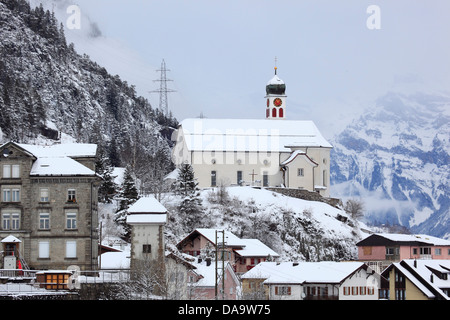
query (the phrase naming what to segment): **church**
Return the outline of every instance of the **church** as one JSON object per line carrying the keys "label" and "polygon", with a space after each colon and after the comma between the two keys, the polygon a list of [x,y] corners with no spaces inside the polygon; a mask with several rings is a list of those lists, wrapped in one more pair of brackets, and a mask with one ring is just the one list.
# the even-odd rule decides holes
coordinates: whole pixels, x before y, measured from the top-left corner
{"label": "church", "polygon": [[200,188],[216,187],[220,185],[233,186],[248,186],[298,188],[317,192],[325,197],[329,197],[330,177],[330,151],[333,147],[321,134],[313,121],[287,120],[286,85],[277,75],[277,69],[275,66],[275,76],[266,84],[265,109],[265,118],[259,119],[224,119],[192,118],[183,120],[179,125],[174,135],[176,143],[173,152],[173,159],[178,168],[184,162],[191,164]]}

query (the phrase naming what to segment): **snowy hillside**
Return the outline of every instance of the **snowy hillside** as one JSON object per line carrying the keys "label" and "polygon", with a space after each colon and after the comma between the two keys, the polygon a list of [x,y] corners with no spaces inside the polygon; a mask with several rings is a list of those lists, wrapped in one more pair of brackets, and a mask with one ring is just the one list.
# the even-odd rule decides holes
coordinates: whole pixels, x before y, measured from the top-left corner
{"label": "snowy hillside", "polygon": [[450,96],[438,94],[420,94],[406,95],[393,93],[389,93],[382,97],[358,119],[354,120],[343,132],[336,136],[332,153],[332,195],[341,198],[360,198],[364,201],[367,211],[366,218],[368,222],[376,224],[388,223],[392,225],[398,224],[410,228],[411,232],[428,234],[444,238],[450,238],[450,190],[449,186],[450,170],[449,164],[450,136]]}
{"label": "snowy hillside", "polygon": [[27,0],[0,0],[0,111],[2,115],[0,119],[0,142],[11,140],[24,143],[38,143],[46,138],[49,143],[57,141],[60,135],[67,134],[79,142],[97,143],[100,151],[116,166],[132,166],[135,171],[145,171],[139,165],[148,165],[148,160],[159,152],[158,163],[170,163],[170,134],[177,121],[153,108],[145,98],[138,96],[134,87],[119,77],[111,75],[105,68],[92,61],[87,55],[78,54],[73,45],[67,43],[63,26],[56,18],[55,14],[41,7],[31,8]]}
{"label": "snowy hillside", "polygon": [[[257,238],[279,254],[283,260],[319,261],[324,260],[350,260],[358,258],[355,243],[367,235],[362,229],[369,229],[365,225],[353,220],[342,210],[333,207],[321,202],[307,201],[282,195],[268,190],[249,187],[230,187],[223,189],[218,188],[202,190],[200,196],[202,200],[203,210],[202,216],[195,228],[217,228],[227,230],[242,238]],[[169,243],[177,243],[193,230],[185,227],[183,216],[179,214],[177,208],[182,200],[180,196],[171,195],[164,197],[161,201],[169,211],[169,223],[166,229]]]}

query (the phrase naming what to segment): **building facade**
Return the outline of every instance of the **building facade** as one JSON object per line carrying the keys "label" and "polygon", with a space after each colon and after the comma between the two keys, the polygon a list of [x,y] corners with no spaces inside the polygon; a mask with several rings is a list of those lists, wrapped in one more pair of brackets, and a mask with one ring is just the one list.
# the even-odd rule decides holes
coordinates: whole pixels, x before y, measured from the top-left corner
{"label": "building facade", "polygon": [[373,234],[360,241],[356,244],[358,248],[358,260],[364,262],[380,273],[384,269],[392,263],[407,259],[441,259],[446,260],[450,259],[450,241],[426,235],[393,234],[381,233],[379,234]]}
{"label": "building facade", "polygon": [[130,264],[131,268],[135,267],[137,261],[157,261],[163,269],[164,267],[165,251],[164,231],[164,227],[167,222],[167,209],[152,196],[141,198],[128,208],[128,215],[126,221],[131,227],[131,259]]}
{"label": "building facade", "polygon": [[[3,264],[6,256],[16,256],[22,268],[39,269],[65,269],[69,266],[76,265],[82,270],[96,270],[98,266],[98,215],[97,211],[99,179],[95,173],[95,162],[97,154],[97,146],[90,144],[60,144],[46,147],[9,142],[0,147],[1,226],[0,235],[5,250],[2,262]],[[12,236],[20,240],[16,244],[8,242],[8,236]]]}
{"label": "building facade", "polygon": [[257,265],[257,266],[241,276],[243,297],[273,300],[377,300],[379,297],[380,279],[380,275],[376,273],[364,263],[356,262],[335,262],[325,261],[323,262],[264,262]]}
{"label": "building facade", "polygon": [[330,143],[326,141],[312,121],[286,120],[286,106],[285,83],[276,76],[266,85],[266,118],[260,119],[186,119],[181,122],[174,135],[176,144],[173,150],[173,161],[178,167],[183,163],[191,164],[200,188],[214,187],[221,185],[249,185],[253,186],[297,188],[318,192],[325,197],[329,197],[330,175],[330,151],[332,147]]}
{"label": "building facade", "polygon": [[439,260],[435,259],[431,260],[406,259],[399,262],[393,263],[383,271],[382,276],[389,280],[385,289],[385,298],[391,300],[450,300],[450,260]]}
{"label": "building facade", "polygon": [[[259,263],[269,260],[273,261],[279,258],[279,254],[274,251],[257,239],[242,239],[230,232],[221,230],[204,228],[198,228],[177,244],[177,248],[182,252],[195,257],[200,256],[204,258],[207,256],[211,256],[215,257],[216,252],[216,243],[219,251],[219,260],[223,260],[229,262],[234,271],[238,274],[243,274]],[[223,240],[225,240],[225,244],[223,246]]]}

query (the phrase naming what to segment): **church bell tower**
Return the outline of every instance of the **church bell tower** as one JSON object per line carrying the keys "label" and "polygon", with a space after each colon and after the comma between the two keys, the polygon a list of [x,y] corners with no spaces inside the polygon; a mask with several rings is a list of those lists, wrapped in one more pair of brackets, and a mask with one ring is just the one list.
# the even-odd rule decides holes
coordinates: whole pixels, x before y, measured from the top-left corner
{"label": "church bell tower", "polygon": [[286,87],[285,83],[277,76],[277,67],[274,67],[275,73],[273,78],[267,83],[266,88],[266,119],[286,119],[286,97],[285,93]]}

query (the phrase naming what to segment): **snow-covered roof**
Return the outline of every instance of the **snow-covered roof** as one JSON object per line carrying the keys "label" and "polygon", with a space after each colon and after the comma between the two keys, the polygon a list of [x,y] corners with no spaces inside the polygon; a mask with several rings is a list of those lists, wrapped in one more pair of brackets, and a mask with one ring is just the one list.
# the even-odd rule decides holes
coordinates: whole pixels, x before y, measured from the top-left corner
{"label": "snow-covered roof", "polygon": [[311,147],[319,147],[332,148],[331,144],[323,137],[316,126],[313,121],[293,120],[245,119],[214,119],[196,118],[194,119],[185,119],[180,123],[179,128],[183,133],[187,148],[191,151],[233,151],[268,152],[290,152],[292,148]]}
{"label": "snow-covered roof", "polygon": [[304,151],[300,150],[295,150],[286,160],[281,163],[282,166],[286,165],[293,161],[297,156],[304,156],[313,167],[318,166],[318,164],[309,157]]}
{"label": "snow-covered roof", "polygon": [[163,224],[167,223],[167,214],[131,214],[127,216],[126,222],[129,224]]}
{"label": "snow-covered roof", "polygon": [[176,180],[178,177],[179,173],[179,169],[177,168],[176,168],[164,177],[164,180]]}
{"label": "snow-covered roof", "polygon": [[273,75],[275,76],[270,80],[269,81],[267,84],[268,85],[280,85],[285,84],[283,80],[281,80],[277,75]]}
{"label": "snow-covered roof", "polygon": [[278,254],[260,241],[261,240],[255,239],[241,239],[241,241],[243,241],[245,247],[244,248],[235,250],[236,253],[243,257],[259,257],[257,256],[264,257],[270,256],[275,257],[279,257],[279,254]]}
{"label": "snow-covered roof", "polygon": [[98,258],[99,262],[101,262],[100,268],[103,269],[129,269],[130,267],[130,251],[120,251],[118,252],[108,252],[104,253]]}
{"label": "snow-covered roof", "polygon": [[263,283],[294,283],[298,284],[307,283],[340,283],[365,264],[361,262],[341,262],[323,261],[321,262],[300,262],[296,263],[290,262],[283,262],[279,263],[275,262],[262,262],[241,276],[242,279],[249,279],[253,278],[262,279],[266,279]]}
{"label": "snow-covered roof", "polygon": [[128,213],[131,214],[135,214],[156,213],[166,213],[167,209],[153,196],[145,196],[147,197],[142,197],[139,199],[133,204],[128,208]]}
{"label": "snow-covered roof", "polygon": [[74,143],[62,144],[57,144],[49,146],[22,144],[12,142],[8,142],[17,146],[30,156],[34,156],[37,160],[33,164],[30,174],[32,176],[71,176],[75,175],[90,176],[94,176],[95,172],[73,159],[74,158],[92,158],[96,156],[97,152],[97,144],[78,144]]}
{"label": "snow-covered roof", "polygon": [[[269,256],[275,257],[279,257],[279,254],[274,251],[267,246],[258,239],[242,239],[238,237],[231,232],[225,230],[225,247],[233,247],[237,254],[243,257],[265,257]],[[187,237],[188,238],[195,233],[199,233],[212,243],[216,245],[216,231],[220,231],[217,234],[217,242],[221,243],[223,238],[222,229],[198,228]]]}
{"label": "snow-covered roof", "polygon": [[19,243],[22,241],[20,240],[14,236],[12,235],[10,235],[1,240],[2,243]]}
{"label": "snow-covered roof", "polygon": [[[198,228],[193,232],[198,232],[214,244],[216,244],[216,231],[218,231],[217,236],[218,243],[222,243],[223,237],[222,233],[223,229]],[[225,242],[226,246],[233,247],[240,247],[245,246],[245,240],[241,239],[235,235],[231,232],[225,230]]]}
{"label": "snow-covered roof", "polygon": [[34,145],[26,144],[17,144],[17,145],[31,153],[37,157],[61,157],[61,156],[78,158],[79,157],[95,157],[97,153],[97,144],[87,144],[69,143],[66,144],[57,144],[49,146]]}
{"label": "snow-covered roof", "polygon": [[95,175],[95,172],[78,162],[68,157],[41,157],[36,160],[33,164],[30,174],[32,176],[72,176],[74,175],[91,176]]}
{"label": "snow-covered roof", "polygon": [[369,236],[362,240],[361,242],[373,236],[379,236],[392,241],[399,242],[421,242],[437,246],[450,246],[450,240],[447,240],[427,235],[423,234],[405,234],[385,233],[376,233]]}
{"label": "snow-covered roof", "polygon": [[[383,272],[389,271],[390,268],[394,267],[398,270],[425,295],[430,299],[434,299],[436,297],[435,292],[443,298],[450,301],[450,297],[445,293],[443,289],[450,289],[450,283],[448,279],[448,275],[450,272],[450,260],[427,259],[423,260],[419,259],[406,259],[399,262],[393,263]],[[441,279],[431,270],[435,270],[440,273],[447,273],[447,279]]]}

